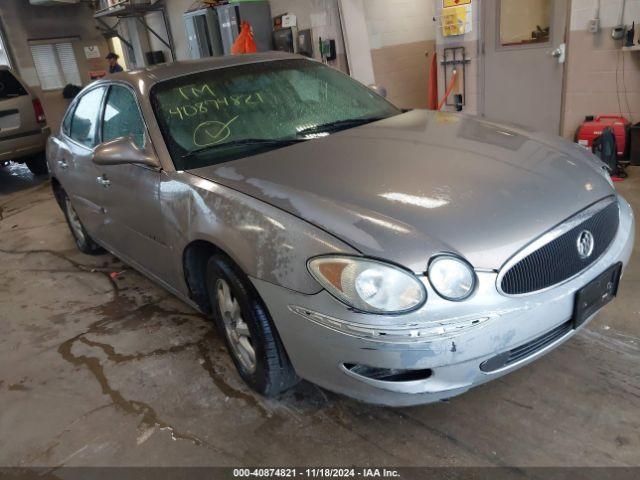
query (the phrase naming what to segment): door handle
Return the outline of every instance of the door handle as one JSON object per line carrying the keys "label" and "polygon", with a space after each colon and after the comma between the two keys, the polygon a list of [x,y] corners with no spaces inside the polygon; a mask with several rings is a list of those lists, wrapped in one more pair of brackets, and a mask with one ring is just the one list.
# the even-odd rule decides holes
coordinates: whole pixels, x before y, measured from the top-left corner
{"label": "door handle", "polygon": [[111,183],[106,177],[107,176],[102,175],[102,176],[97,177],[96,182],[101,185],[105,188],[106,188],[110,187]]}
{"label": "door handle", "polygon": [[551,52],[550,51],[551,56],[557,59],[559,64],[561,64],[565,63],[566,57],[566,44],[562,43],[555,49]]}
{"label": "door handle", "polygon": [[58,160],[58,164],[61,169],[67,169],[69,165],[68,164],[66,160]]}

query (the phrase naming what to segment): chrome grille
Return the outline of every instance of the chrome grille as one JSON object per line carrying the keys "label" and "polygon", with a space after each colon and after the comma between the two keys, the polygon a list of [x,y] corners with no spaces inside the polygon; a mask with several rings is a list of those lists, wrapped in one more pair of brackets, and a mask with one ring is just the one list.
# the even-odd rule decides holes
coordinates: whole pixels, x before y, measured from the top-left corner
{"label": "chrome grille", "polygon": [[[577,215],[542,237],[517,255],[506,265],[498,280],[501,291],[509,295],[520,295],[540,291],[563,282],[577,275],[596,261],[609,247],[616,235],[619,224],[619,206],[615,199],[611,198],[600,202]],[[578,238],[585,230],[591,233],[594,241],[593,250],[589,258],[581,258],[578,248]]]}

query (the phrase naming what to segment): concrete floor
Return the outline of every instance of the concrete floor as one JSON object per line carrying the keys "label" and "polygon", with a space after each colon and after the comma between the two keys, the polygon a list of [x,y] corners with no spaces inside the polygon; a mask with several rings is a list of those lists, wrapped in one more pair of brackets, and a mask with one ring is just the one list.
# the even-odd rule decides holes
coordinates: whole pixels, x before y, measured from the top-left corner
{"label": "concrete floor", "polygon": [[[33,179],[23,166],[0,171],[0,466],[120,465],[225,466],[251,465],[534,466],[640,465],[640,258],[634,257],[622,284],[620,298],[604,310],[581,334],[536,363],[447,403],[406,409],[387,409],[364,405],[303,383],[278,400],[266,400],[250,392],[239,380],[216,332],[209,321],[111,256],[89,257],[76,252],[69,231],[45,181]],[[640,212],[640,172],[633,172],[632,177],[618,187]]]}

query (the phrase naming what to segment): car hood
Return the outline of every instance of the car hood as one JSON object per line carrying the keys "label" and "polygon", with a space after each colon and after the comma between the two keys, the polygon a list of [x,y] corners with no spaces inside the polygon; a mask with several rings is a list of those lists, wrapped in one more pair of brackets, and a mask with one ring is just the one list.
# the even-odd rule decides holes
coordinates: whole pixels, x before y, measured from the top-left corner
{"label": "car hood", "polygon": [[504,126],[456,114],[424,111],[413,111],[402,115],[282,149],[214,166],[197,169],[191,173],[237,190],[269,203],[337,236],[364,254],[393,261],[417,272],[423,272],[431,255],[440,252],[452,252],[463,256],[477,269],[498,269],[517,251],[549,229],[598,200],[613,195],[614,191],[600,171],[602,164],[580,147],[562,139],[512,126]]}

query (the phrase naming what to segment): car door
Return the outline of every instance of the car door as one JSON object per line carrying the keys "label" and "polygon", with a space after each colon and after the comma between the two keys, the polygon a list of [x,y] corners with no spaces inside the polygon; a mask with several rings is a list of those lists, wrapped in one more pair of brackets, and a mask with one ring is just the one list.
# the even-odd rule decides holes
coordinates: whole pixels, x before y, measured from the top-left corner
{"label": "car door", "polygon": [[[103,180],[102,201],[106,217],[104,240],[110,248],[125,259],[161,279],[166,279],[170,269],[170,262],[166,261],[170,252],[166,243],[164,223],[159,196],[159,190],[163,172],[159,169],[136,164],[123,164],[119,165],[99,165],[99,174]],[[104,105],[101,127],[103,143],[130,135],[137,146],[155,156],[135,94],[128,85],[114,83],[109,88]]]}
{"label": "car door", "polygon": [[103,86],[99,86],[82,94],[73,105],[64,120],[60,136],[56,141],[58,148],[54,166],[58,178],[70,199],[86,230],[94,238],[101,242],[105,218],[101,203],[102,189],[98,182],[99,174],[97,167],[93,162],[93,151],[99,140],[98,121],[102,107],[102,101],[107,88]]}

